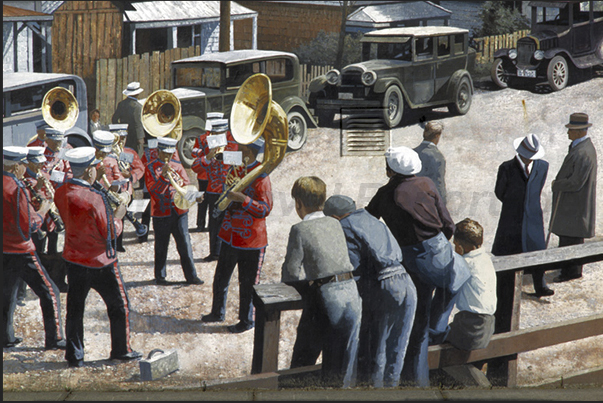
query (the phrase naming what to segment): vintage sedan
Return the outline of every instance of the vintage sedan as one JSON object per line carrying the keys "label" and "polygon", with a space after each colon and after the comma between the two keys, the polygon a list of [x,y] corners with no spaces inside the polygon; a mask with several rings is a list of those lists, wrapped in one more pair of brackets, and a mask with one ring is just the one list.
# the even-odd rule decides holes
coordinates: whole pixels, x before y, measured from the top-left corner
{"label": "vintage sedan", "polygon": [[190,154],[195,138],[205,131],[206,113],[211,112],[224,112],[225,118],[229,117],[234,99],[240,87],[249,76],[258,73],[264,73],[270,77],[272,85],[272,99],[280,105],[287,114],[289,129],[288,149],[292,151],[299,150],[306,142],[308,129],[318,126],[300,95],[300,71],[298,58],[295,54],[277,51],[251,50],[236,50],[226,52],[210,53],[171,62],[172,91],[181,102],[183,135],[178,144],[179,153],[184,166],[189,167],[193,161]]}
{"label": "vintage sedan", "polygon": [[553,91],[559,91],[566,87],[571,77],[581,70],[585,71],[593,67],[603,67],[603,1],[559,1],[557,2],[530,2],[532,9],[532,26],[530,34],[518,40],[516,48],[503,48],[494,53],[495,58],[491,71],[491,76],[494,83],[503,88],[522,82],[536,84],[547,83]]}
{"label": "vintage sedan", "polygon": [[354,110],[364,113],[368,110],[374,110],[379,113],[387,127],[392,128],[398,125],[402,120],[405,108],[413,109],[418,108],[447,106],[453,114],[466,114],[469,110],[474,89],[473,83],[469,70],[473,69],[476,54],[474,49],[468,47],[468,30],[458,28],[428,26],[416,27],[391,28],[368,32],[362,37],[362,62],[349,65],[343,68],[341,72],[335,69],[314,79],[310,84],[309,107],[313,108],[321,126],[331,124],[335,114],[347,111],[354,115]]}

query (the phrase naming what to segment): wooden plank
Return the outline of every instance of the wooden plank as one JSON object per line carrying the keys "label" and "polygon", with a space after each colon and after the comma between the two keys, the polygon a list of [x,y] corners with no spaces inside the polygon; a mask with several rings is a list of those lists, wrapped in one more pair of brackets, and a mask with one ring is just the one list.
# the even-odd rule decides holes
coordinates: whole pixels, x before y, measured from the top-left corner
{"label": "wooden plank", "polygon": [[260,306],[269,307],[270,310],[285,310],[302,309],[302,300],[301,296],[294,287],[281,283],[277,284],[260,284],[254,285],[254,304],[256,307]]}
{"label": "wooden plank", "polygon": [[152,91],[158,90],[162,88],[160,82],[161,84],[160,77],[161,79],[160,68],[160,51],[153,51],[151,58],[151,71],[150,76],[151,74]]}
{"label": "wooden plank", "polygon": [[549,381],[538,385],[540,387],[563,387],[567,385],[603,385],[603,366],[598,366],[600,367],[591,368],[576,372],[565,374],[559,379],[552,382]]}
{"label": "wooden plank", "polygon": [[134,78],[139,76],[138,75],[138,65],[139,55],[135,54],[128,56],[128,64],[129,68],[128,71],[128,78],[127,83],[133,82],[134,81],[138,81]]}
{"label": "wooden plank", "polygon": [[573,319],[546,325],[497,334],[493,335],[488,346],[484,349],[469,351],[459,350],[448,344],[429,346],[429,368],[432,369],[463,364],[535,350],[541,348],[603,334],[603,313],[591,316]]}
{"label": "wooden plank", "polygon": [[106,107],[105,112],[106,117],[112,116],[114,109],[115,111],[116,101],[115,91],[116,85],[116,80],[117,68],[116,59],[108,59],[107,70],[107,103]]}
{"label": "wooden plank", "polygon": [[[64,35],[61,39],[65,45],[61,53],[61,57],[63,61],[62,68],[57,72],[64,73],[73,73],[73,57],[74,53],[73,44],[73,14],[67,14],[65,21],[65,30]],[[53,41],[54,46],[58,46],[57,42]]]}
{"label": "wooden plank", "polygon": [[98,109],[100,110],[102,120],[106,125],[108,122],[107,116],[108,112],[108,106],[107,99],[108,83],[107,66],[108,64],[107,59],[99,59],[99,70],[96,76],[100,78],[97,81],[97,91],[99,95],[99,101],[97,104]]}
{"label": "wooden plank", "polygon": [[[117,108],[117,104],[122,100],[123,94],[122,92],[125,87],[123,83],[123,68],[124,60],[128,59],[120,59],[122,58],[116,60],[115,86],[114,93],[115,93],[114,100],[113,108],[110,110],[111,116]],[[126,85],[127,87],[127,82]]]}
{"label": "wooden plank", "polygon": [[492,261],[497,272],[511,270],[535,268],[553,269],[558,268],[560,263],[568,263],[585,264],[603,260],[603,241],[597,240],[578,245],[554,248],[544,250],[513,255],[493,257]]}
{"label": "wooden plank", "polygon": [[256,315],[256,329],[254,335],[254,347],[251,372],[252,374],[276,371],[278,368],[278,348],[280,332],[280,322],[281,310],[267,310],[261,306],[256,308],[256,314],[258,311],[260,315]]}
{"label": "wooden plank", "polygon": [[139,81],[141,86],[144,90],[140,97],[141,99],[147,97],[151,94],[150,89],[149,72],[150,60],[149,53],[144,53],[141,57],[138,67]]}

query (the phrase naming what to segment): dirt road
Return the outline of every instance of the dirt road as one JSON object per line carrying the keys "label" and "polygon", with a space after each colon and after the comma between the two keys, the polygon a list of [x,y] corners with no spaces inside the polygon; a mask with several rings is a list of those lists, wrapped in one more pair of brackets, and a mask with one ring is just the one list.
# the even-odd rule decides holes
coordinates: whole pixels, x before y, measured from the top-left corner
{"label": "dirt road", "polygon": [[[43,330],[39,304],[30,290],[24,307],[18,307],[15,316],[16,334],[26,339],[18,347],[3,350],[3,391],[84,390],[142,390],[202,386],[203,381],[244,376],[250,373],[254,331],[235,335],[227,333],[226,326],[237,322],[238,296],[237,274],[233,277],[228,298],[226,322],[219,326],[202,324],[199,319],[211,308],[211,288],[215,263],[200,262],[208,253],[208,233],[191,233],[197,272],[206,284],[158,286],[153,284],[153,232],[145,245],[136,243],[133,227],[127,223],[124,241],[127,252],[118,255],[131,303],[132,347],[146,355],[154,348],[178,350],[181,370],[156,382],[139,382],[138,362],[124,363],[108,360],[110,348],[109,325],[104,304],[94,291],[88,296],[85,321],[86,364],[84,368],[69,369],[61,351],[43,351]],[[447,159],[447,181],[449,209],[455,222],[468,216],[480,222],[485,229],[485,247],[490,250],[501,206],[493,192],[498,165],[514,156],[512,140],[529,132],[537,133],[543,144],[550,167],[542,198],[546,223],[551,213],[551,183],[563,160],[569,144],[564,126],[571,112],[588,112],[594,125],[589,131],[599,155],[603,155],[603,77],[569,87],[560,92],[545,94],[519,90],[477,91],[470,111],[466,116],[452,117],[446,112],[434,111],[426,115],[428,119],[440,119],[446,127],[439,147]],[[310,132],[308,142],[301,151],[289,155],[271,175],[274,206],[267,223],[269,242],[260,283],[278,283],[290,226],[298,221],[290,194],[291,185],[298,176],[315,175],[326,181],[329,195],[339,193],[353,197],[360,208],[368,202],[378,187],[386,181],[383,157],[340,157],[340,132],[334,128],[320,128]],[[600,313],[603,308],[603,263],[585,265],[583,279],[552,286],[555,296],[537,300],[524,296],[521,306],[521,328]],[[603,365],[603,335],[519,355],[519,385],[533,385],[572,372]],[[279,368],[288,368],[299,312],[285,312],[282,317]],[[395,128],[392,133],[392,144],[414,147],[420,143],[422,131],[418,125]],[[171,239],[168,260],[168,281],[184,281],[175,245]],[[598,202],[597,236],[603,235],[603,202]],[[599,165],[598,199],[603,199],[603,168]],[[194,207],[189,214],[190,228],[195,227],[196,211]],[[532,292],[531,278],[525,276],[524,292]],[[549,282],[558,272],[552,271],[545,276]],[[557,239],[553,235],[550,247],[556,247]],[[527,105],[527,118],[522,107],[522,99]],[[64,319],[66,294],[62,294]]]}

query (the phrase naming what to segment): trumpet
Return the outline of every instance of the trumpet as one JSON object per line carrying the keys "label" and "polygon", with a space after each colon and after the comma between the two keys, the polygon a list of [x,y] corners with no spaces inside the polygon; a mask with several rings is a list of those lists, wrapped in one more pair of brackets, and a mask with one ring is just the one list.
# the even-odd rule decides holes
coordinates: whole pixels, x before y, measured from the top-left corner
{"label": "trumpet", "polygon": [[[108,192],[113,194],[114,198],[115,198],[120,201],[120,204],[123,204],[127,206],[130,202],[131,198],[130,194],[127,192],[116,192],[109,190],[108,191]],[[108,189],[112,186],[111,185],[106,175],[107,174],[103,174],[101,178],[107,189]]]}
{"label": "trumpet", "polygon": [[184,181],[182,177],[170,167],[166,164],[168,168],[166,174],[171,184],[176,191],[173,198],[174,205],[180,209],[185,210],[189,209],[197,203],[196,200],[191,200],[186,198],[186,195],[190,192],[196,192],[197,190],[194,185],[188,185],[184,186]]}
{"label": "trumpet", "polygon": [[[36,180],[41,180],[44,186],[47,190],[50,195],[51,206],[48,212],[50,217],[56,225],[56,232],[62,232],[64,229],[64,223],[61,218],[56,205],[54,202],[54,197],[55,193],[54,189],[52,185],[44,175],[38,172],[36,176]],[[33,192],[33,186],[32,189]]]}
{"label": "trumpet", "polygon": [[117,157],[118,165],[119,168],[122,173],[127,172],[129,172],[130,168],[130,164],[120,159],[120,156],[123,151],[123,149],[120,143],[120,136],[116,133],[116,138],[112,146],[112,153]]}

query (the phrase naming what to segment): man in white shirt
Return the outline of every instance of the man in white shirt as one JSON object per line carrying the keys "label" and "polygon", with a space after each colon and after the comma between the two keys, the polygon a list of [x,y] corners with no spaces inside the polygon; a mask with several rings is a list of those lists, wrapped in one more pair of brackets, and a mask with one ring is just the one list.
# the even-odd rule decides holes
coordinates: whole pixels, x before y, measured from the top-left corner
{"label": "man in white shirt", "polygon": [[486,348],[494,331],[494,316],[497,304],[496,283],[496,273],[490,255],[482,248],[483,238],[483,228],[479,223],[467,218],[456,224],[454,239],[455,251],[464,258],[470,270],[470,277],[461,287],[456,304],[459,311],[455,315],[448,334],[446,340],[458,349],[471,350]]}

